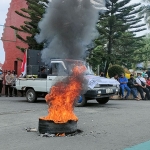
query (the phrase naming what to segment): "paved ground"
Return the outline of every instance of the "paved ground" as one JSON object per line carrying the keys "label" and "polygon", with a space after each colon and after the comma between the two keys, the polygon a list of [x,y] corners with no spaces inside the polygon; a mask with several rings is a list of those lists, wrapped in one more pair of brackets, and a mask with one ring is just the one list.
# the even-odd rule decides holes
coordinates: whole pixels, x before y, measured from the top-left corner
{"label": "paved ground", "polygon": [[75,112],[79,119],[78,124],[78,129],[83,130],[83,133],[75,136],[69,137],[54,137],[52,138],[40,137],[37,132],[28,132],[24,129],[28,127],[34,128],[38,128],[38,118],[47,114],[47,106],[44,100],[41,100],[36,103],[27,103],[25,98],[10,98],[0,97],[0,146],[0,150],[123,150],[132,146],[145,142],[148,144],[148,149],[144,148],[144,146],[138,150],[150,150],[149,142],[150,138],[150,101],[119,100],[112,100],[105,105],[100,105],[95,102],[97,101],[91,101],[86,107],[80,108],[75,108]]}

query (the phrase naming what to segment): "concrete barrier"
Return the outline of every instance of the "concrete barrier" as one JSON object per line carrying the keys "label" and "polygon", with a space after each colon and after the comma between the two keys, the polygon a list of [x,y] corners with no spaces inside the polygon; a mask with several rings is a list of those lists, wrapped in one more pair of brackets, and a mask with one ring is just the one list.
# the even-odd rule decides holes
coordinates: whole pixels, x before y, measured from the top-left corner
{"label": "concrete barrier", "polygon": [[[111,99],[118,100],[122,98],[118,95],[120,94],[116,95],[115,95],[110,98]],[[132,93],[131,92],[128,98],[128,100],[133,100],[134,98]],[[140,93],[138,91],[138,97],[141,99]],[[125,90],[124,95],[126,95],[126,91]],[[144,92],[144,94],[145,94],[145,93]]]}

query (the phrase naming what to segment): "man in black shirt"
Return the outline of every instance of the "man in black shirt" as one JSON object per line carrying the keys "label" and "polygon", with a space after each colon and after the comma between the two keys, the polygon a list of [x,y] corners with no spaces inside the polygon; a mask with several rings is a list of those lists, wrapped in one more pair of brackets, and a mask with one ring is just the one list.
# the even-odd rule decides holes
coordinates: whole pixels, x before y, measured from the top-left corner
{"label": "man in black shirt", "polygon": [[41,71],[38,75],[38,78],[47,78],[47,74],[45,72],[45,67],[43,67],[42,66]]}
{"label": "man in black shirt", "polygon": [[137,84],[135,79],[134,78],[132,74],[130,75],[130,79],[128,79],[128,83],[127,84],[130,89],[131,89],[131,93],[133,94],[134,99],[139,100],[141,99],[138,98],[137,89],[138,84]]}

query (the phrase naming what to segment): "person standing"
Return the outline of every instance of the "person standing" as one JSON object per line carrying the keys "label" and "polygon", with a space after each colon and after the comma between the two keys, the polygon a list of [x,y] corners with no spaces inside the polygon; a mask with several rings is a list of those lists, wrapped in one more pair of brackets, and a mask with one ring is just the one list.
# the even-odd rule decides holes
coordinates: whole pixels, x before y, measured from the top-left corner
{"label": "person standing", "polygon": [[149,78],[150,76],[150,70],[146,70],[146,74],[147,74]]}
{"label": "person standing", "polygon": [[10,97],[12,97],[12,86],[11,88],[12,84],[12,81],[13,79],[10,71],[7,71],[7,75],[5,77],[6,84],[5,87],[5,94],[7,98],[9,94]]}
{"label": "person standing", "polygon": [[100,75],[100,77],[104,77],[104,72],[101,72]]}
{"label": "person standing", "polygon": [[130,78],[129,80],[128,78],[128,84],[127,84],[130,89],[131,89],[131,93],[133,94],[134,99],[139,100],[140,100],[138,97],[137,88],[138,84],[136,82],[136,80],[135,80],[133,75],[131,73]]}
{"label": "person standing", "polygon": [[[131,91],[129,87],[127,86],[128,80],[124,75],[125,74],[121,74],[119,79],[118,80],[120,84],[120,88],[122,97],[122,99],[127,99],[130,94],[130,90]],[[124,96],[124,90],[128,91],[127,92],[126,96]]]}
{"label": "person standing", "polygon": [[16,82],[17,76],[15,70],[14,70],[11,75],[12,75],[12,87],[13,85],[12,89],[14,96],[17,96],[17,89],[13,86],[16,86]]}
{"label": "person standing", "polygon": [[0,98],[1,96],[3,85],[3,79],[4,77],[3,72],[0,68]]}
{"label": "person standing", "polygon": [[[137,89],[139,92],[141,96],[142,100],[146,100],[146,99],[150,100],[150,93],[147,87],[146,86],[146,81],[142,76],[141,78],[141,73],[137,73],[137,78],[136,79],[137,85],[138,83]],[[146,95],[144,97],[144,93],[145,91]]]}
{"label": "person standing", "polygon": [[144,78],[147,71],[148,70],[146,70],[142,72],[141,76]]}

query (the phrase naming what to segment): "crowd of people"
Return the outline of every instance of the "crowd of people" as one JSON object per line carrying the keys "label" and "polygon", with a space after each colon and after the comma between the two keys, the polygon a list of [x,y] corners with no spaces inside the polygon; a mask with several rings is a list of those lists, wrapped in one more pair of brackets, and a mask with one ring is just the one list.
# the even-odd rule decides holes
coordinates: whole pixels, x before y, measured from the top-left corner
{"label": "crowd of people", "polygon": [[[119,75],[117,74],[112,78],[115,79],[120,83],[120,89],[119,96],[123,99],[128,99],[128,98],[131,92],[134,98],[134,99],[139,100],[150,100],[150,72],[149,74],[144,72],[142,73],[140,72],[139,71],[135,77],[135,74],[130,74],[130,78],[128,80],[123,73]],[[12,72],[8,70],[6,75],[4,77],[4,74],[2,70],[0,68],[0,97],[2,93],[3,84],[5,84],[5,95],[6,97],[19,96],[17,95],[17,91],[14,87],[16,82],[17,76],[15,71],[12,71]],[[40,72],[38,75],[38,77],[42,78],[46,78],[47,75],[45,73],[45,68],[41,68]],[[104,77],[104,73],[102,71],[101,76]],[[137,96],[139,91],[141,98]],[[21,96],[23,96],[23,92],[21,92]],[[125,93],[125,89],[126,91],[126,96]],[[18,77],[22,77],[22,75]]]}
{"label": "crowd of people", "polygon": [[[136,76],[134,74],[130,74],[130,78],[128,80],[124,75],[124,74],[119,75],[118,77],[117,73],[113,78],[117,80],[120,84],[120,89],[119,96],[123,99],[128,99],[128,98],[131,92],[132,94],[134,98],[134,99],[139,100],[150,100],[150,76],[147,75],[149,74],[144,74],[140,72],[138,72]],[[137,96],[139,91],[141,98]],[[125,92],[124,91],[126,90],[126,95],[124,95]]]}
{"label": "crowd of people", "polygon": [[[14,88],[16,81],[17,76],[15,71],[12,71],[12,72],[9,70],[8,70],[6,75],[4,77],[4,74],[2,70],[0,68],[0,97],[2,93],[3,86],[5,83],[5,96],[8,97],[9,96],[10,97],[15,96],[19,96],[17,94],[17,90]],[[21,93],[21,96],[23,96],[23,93]]]}

